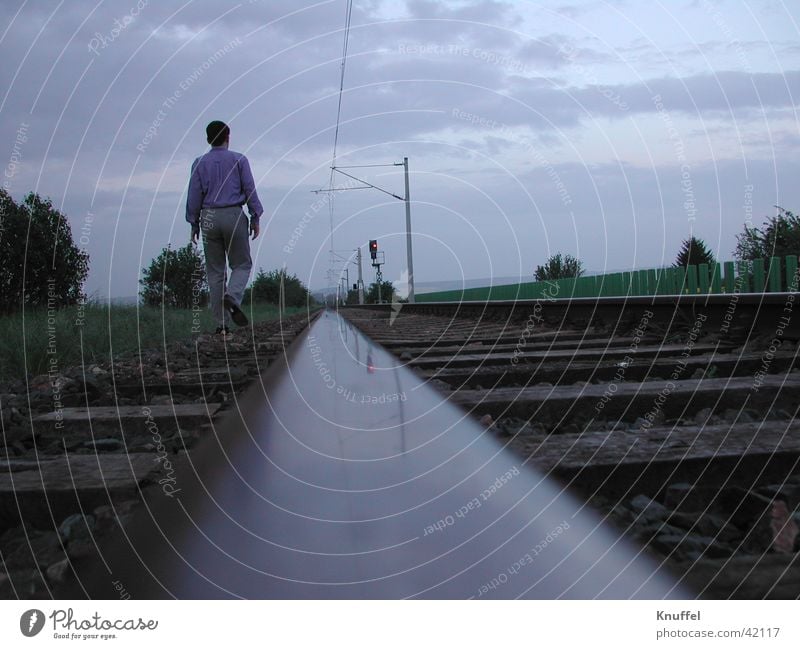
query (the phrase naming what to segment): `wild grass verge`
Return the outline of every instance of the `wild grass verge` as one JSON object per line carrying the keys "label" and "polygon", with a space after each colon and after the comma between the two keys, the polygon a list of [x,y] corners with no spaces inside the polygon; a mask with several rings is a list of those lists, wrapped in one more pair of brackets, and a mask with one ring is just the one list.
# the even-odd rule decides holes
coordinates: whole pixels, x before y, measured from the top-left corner
{"label": "wild grass verge", "polygon": [[[47,373],[53,364],[60,368],[105,361],[114,356],[139,349],[158,348],[169,342],[191,338],[193,334],[215,331],[216,325],[206,307],[197,312],[190,309],[169,309],[132,305],[87,304],[60,309],[49,315],[47,309],[30,309],[0,318],[0,381],[7,381]],[[278,309],[276,305],[255,303],[242,308],[253,323],[278,318]],[[286,315],[292,315],[306,308],[286,308]]]}

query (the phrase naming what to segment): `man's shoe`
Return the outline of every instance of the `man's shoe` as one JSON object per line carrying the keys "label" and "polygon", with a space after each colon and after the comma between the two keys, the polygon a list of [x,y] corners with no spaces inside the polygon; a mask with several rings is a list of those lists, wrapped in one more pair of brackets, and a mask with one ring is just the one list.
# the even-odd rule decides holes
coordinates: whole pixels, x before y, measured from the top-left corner
{"label": "man's shoe", "polygon": [[234,322],[235,323],[240,326],[246,326],[249,322],[245,314],[234,301],[230,296],[226,295],[225,294],[223,302],[225,308]]}
{"label": "man's shoe", "polygon": [[215,334],[220,337],[224,341],[228,341],[233,339],[233,333],[226,327],[221,326],[216,329]]}

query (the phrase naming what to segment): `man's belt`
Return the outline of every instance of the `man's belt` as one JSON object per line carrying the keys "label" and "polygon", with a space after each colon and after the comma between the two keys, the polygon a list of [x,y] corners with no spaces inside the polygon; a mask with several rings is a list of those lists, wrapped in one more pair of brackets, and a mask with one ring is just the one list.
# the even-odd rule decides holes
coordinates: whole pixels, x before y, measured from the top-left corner
{"label": "man's belt", "polygon": [[207,207],[204,206],[202,209],[210,210],[219,209],[226,209],[232,207],[242,207],[246,204],[244,203],[237,203],[239,204],[234,204],[221,206]]}

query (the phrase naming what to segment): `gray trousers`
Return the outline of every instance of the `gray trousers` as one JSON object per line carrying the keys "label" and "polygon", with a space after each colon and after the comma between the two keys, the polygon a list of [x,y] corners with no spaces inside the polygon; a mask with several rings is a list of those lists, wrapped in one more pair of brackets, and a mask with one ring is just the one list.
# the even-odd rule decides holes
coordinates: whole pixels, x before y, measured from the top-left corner
{"label": "gray trousers", "polygon": [[[247,217],[241,207],[201,209],[200,226],[203,242],[211,312],[219,326],[229,326],[230,318],[223,307],[223,298],[226,294],[240,305],[252,266],[249,242],[249,225]],[[227,263],[231,268],[230,279],[226,284],[226,277]]]}

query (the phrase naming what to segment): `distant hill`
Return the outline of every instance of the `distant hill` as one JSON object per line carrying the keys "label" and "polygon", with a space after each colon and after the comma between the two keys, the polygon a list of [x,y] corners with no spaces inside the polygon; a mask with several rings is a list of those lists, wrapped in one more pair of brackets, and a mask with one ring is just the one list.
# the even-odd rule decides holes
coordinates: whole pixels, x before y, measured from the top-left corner
{"label": "distant hill", "polygon": [[442,291],[457,290],[489,286],[496,286],[520,283],[520,282],[533,281],[532,277],[505,276],[505,277],[451,280],[416,282],[414,291],[418,294]]}
{"label": "distant hill", "polygon": [[[458,280],[444,280],[438,281],[416,282],[414,291],[418,294],[450,290],[458,290],[464,288],[472,288],[493,285],[501,285],[518,283],[522,281],[533,281],[532,277],[523,278],[515,277],[500,277],[493,280],[489,278],[485,278]],[[321,288],[313,291],[312,295],[320,301],[325,294],[335,293],[336,287],[330,287],[328,288]]]}

